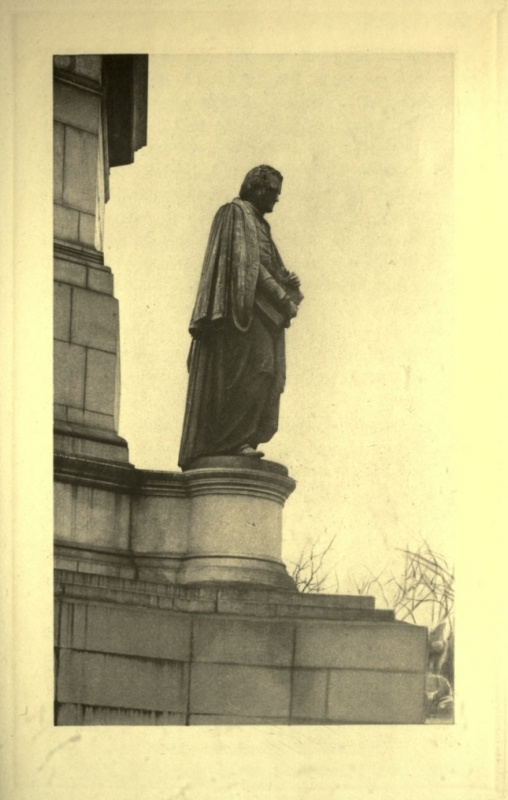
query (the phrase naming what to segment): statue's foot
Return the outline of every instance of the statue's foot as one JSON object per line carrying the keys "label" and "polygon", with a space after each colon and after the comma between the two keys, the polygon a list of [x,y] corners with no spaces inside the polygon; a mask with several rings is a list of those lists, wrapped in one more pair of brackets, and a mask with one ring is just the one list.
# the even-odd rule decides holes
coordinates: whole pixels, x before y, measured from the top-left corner
{"label": "statue's foot", "polygon": [[236,454],[241,455],[260,458],[264,456],[263,452],[257,450],[248,444],[240,446],[236,452]]}

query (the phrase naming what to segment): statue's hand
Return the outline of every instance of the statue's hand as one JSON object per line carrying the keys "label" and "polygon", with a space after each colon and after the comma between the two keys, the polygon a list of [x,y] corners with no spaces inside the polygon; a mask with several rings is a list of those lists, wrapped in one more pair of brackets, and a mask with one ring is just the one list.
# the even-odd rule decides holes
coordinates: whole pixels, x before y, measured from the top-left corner
{"label": "statue's hand", "polygon": [[291,272],[287,275],[286,280],[286,284],[291,287],[297,289],[300,287],[300,280],[296,274],[292,272]]}

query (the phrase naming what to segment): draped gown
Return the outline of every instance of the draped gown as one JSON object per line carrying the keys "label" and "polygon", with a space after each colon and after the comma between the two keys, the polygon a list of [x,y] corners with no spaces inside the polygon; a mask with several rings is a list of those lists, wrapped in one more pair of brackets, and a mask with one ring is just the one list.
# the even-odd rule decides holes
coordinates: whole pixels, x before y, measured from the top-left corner
{"label": "draped gown", "polygon": [[280,397],[285,385],[285,347],[284,328],[289,326],[286,298],[288,273],[272,240],[269,224],[250,203],[237,198],[219,209],[213,221],[190,328],[193,337],[188,360],[189,379],[179,461],[179,465],[186,470],[197,457],[230,454],[246,443],[253,447],[272,438],[278,427]]}

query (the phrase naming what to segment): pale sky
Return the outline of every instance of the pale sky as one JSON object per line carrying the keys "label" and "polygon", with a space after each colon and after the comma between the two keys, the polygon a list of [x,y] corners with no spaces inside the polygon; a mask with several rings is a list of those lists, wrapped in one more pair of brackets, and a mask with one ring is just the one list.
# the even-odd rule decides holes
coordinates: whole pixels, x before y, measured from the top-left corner
{"label": "pale sky", "polygon": [[148,145],[136,154],[136,164],[111,171],[111,199],[106,207],[105,257],[115,276],[115,293],[120,303],[122,391],[119,433],[129,441],[131,462],[140,468],[176,470],[187,379],[188,326],[212,218],[218,207],[236,196],[245,173],[256,164],[269,163],[285,175],[280,202],[268,219],[286,267],[300,275],[305,301],[287,336],[288,376],[277,435],[263,447],[267,458],[285,464],[298,485],[284,510],[284,557],[292,561],[306,542],[337,536],[329,565],[336,564],[342,592],[355,590],[348,577],[397,565],[395,548],[418,544],[422,537],[453,561],[452,520],[454,486],[451,397],[454,294],[452,252],[453,60],[451,55],[325,55],[179,55],[150,57]]}

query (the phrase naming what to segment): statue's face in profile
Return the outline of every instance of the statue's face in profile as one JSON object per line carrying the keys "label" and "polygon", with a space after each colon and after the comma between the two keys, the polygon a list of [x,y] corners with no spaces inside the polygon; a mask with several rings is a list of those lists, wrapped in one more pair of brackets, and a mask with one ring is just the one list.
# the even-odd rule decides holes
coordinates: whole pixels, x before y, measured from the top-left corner
{"label": "statue's face in profile", "polygon": [[281,181],[275,176],[270,176],[270,182],[263,192],[256,197],[253,203],[259,211],[263,214],[272,212],[275,205],[278,202],[281,191],[282,185]]}

